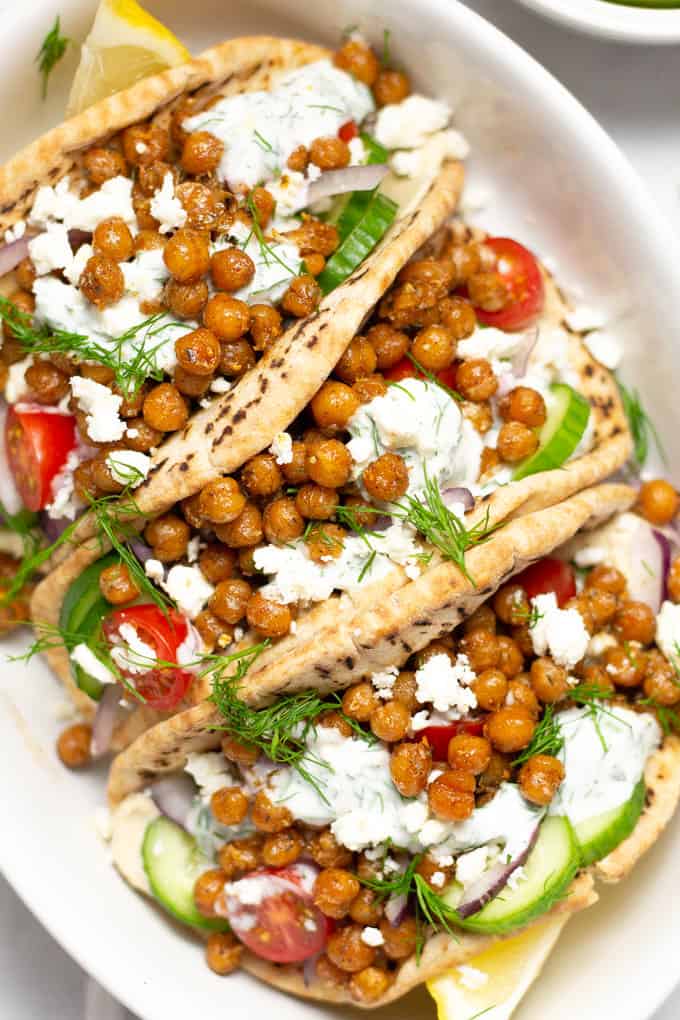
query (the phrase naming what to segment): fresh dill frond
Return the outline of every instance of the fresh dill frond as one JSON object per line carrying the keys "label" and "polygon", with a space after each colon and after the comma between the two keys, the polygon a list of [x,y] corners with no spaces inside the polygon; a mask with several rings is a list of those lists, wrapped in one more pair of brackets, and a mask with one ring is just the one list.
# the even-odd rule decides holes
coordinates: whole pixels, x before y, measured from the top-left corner
{"label": "fresh dill frond", "polygon": [[558,756],[564,745],[564,741],[559,724],[556,719],[552,705],[548,704],[545,708],[543,716],[537,725],[530,743],[521,754],[513,760],[512,765],[521,765],[535,755],[542,754],[553,756]]}
{"label": "fresh dill frond", "polygon": [[529,629],[533,629],[545,614],[539,610],[538,606],[531,606],[526,610],[519,607],[513,609],[513,622],[526,624]]}
{"label": "fresh dill frond", "polygon": [[651,418],[643,407],[639,393],[636,389],[630,389],[616,376],[618,389],[634,443],[634,459],[639,469],[645,465],[652,442],[655,446],[664,464],[667,464],[667,457],[656,428]]}
{"label": "fresh dill frond", "polygon": [[307,104],[307,108],[325,110],[327,110],[338,113],[342,115],[345,111],[338,107],[326,104]]}
{"label": "fresh dill frond", "polygon": [[462,395],[448,386],[436,375],[426,368],[408,351],[406,356],[416,368],[427,380],[444,391],[454,400],[458,402],[464,401]]}
{"label": "fresh dill frond", "polygon": [[45,37],[35,59],[42,78],[42,87],[41,91],[43,100],[47,97],[48,80],[51,73],[63,56],[71,39],[61,34],[60,23],[60,16],[57,15],[54,24]]}
{"label": "fresh dill frond", "polygon": [[258,130],[254,130],[253,134],[256,144],[264,151],[270,153],[274,153],[274,150],[271,144]]}
{"label": "fresh dill frond", "polygon": [[386,69],[390,68],[391,64],[391,45],[390,47],[391,39],[391,32],[387,28],[383,30],[383,45],[381,57],[381,66]]}
{"label": "fresh dill frond", "polygon": [[[252,193],[249,193],[246,198],[246,206],[252,218],[252,231],[257,241],[262,259],[265,265],[269,266],[272,259],[284,268],[289,275],[296,276],[295,272],[278,254],[274,249],[266,240],[261,226],[259,222],[259,214],[252,197]],[[248,241],[247,239],[243,248],[247,245]]]}
{"label": "fresh dill frond", "polygon": [[417,400],[414,394],[413,394],[400,383],[396,381],[388,381],[387,383],[388,387],[392,387],[398,389],[408,396],[412,401],[416,402]]}
{"label": "fresh dill frond", "polygon": [[366,576],[371,572],[377,556],[377,550],[372,549],[366,557],[363,563],[362,568],[358,576],[358,583],[362,583]]}

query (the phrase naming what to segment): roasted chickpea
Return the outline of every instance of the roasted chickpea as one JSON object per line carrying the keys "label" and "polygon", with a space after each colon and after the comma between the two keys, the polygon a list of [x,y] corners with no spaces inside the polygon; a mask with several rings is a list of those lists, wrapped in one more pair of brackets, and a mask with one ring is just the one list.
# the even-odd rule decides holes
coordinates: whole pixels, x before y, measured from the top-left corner
{"label": "roasted chickpea", "polygon": [[680,701],[680,683],[673,665],[656,649],[651,649],[646,658],[643,688],[646,697],[650,698],[657,704],[667,707],[675,705]]}
{"label": "roasted chickpea", "polygon": [[656,620],[652,610],[645,602],[628,600],[621,603],[614,617],[614,628],[621,640],[626,642],[635,641],[641,644],[650,644],[654,639],[656,628]]}
{"label": "roasted chickpea", "polygon": [[261,453],[251,458],[244,466],[241,473],[241,483],[248,494],[251,498],[268,497],[273,495],[283,486],[283,475],[273,455],[269,453]]}
{"label": "roasted chickpea", "polygon": [[680,557],[676,557],[672,563],[667,578],[667,586],[669,598],[675,603],[680,602]]}
{"label": "roasted chickpea", "polygon": [[27,256],[19,262],[14,271],[18,286],[27,292],[31,292],[37,275],[34,265],[31,259]]}
{"label": "roasted chickpea", "polygon": [[295,862],[300,856],[304,848],[302,836],[296,830],[291,828],[269,836],[263,842],[262,853],[264,864],[270,867],[285,867]]}
{"label": "roasted chickpea", "polygon": [[323,868],[336,867],[340,868],[349,866],[352,861],[352,852],[338,842],[329,828],[311,832],[307,842],[307,851],[316,864]]}
{"label": "roasted chickpea", "polygon": [[235,840],[221,848],[218,855],[219,864],[230,879],[239,874],[248,873],[260,866],[263,862],[262,855],[263,837],[258,834],[243,839]]}
{"label": "roasted chickpea", "polygon": [[367,681],[363,681],[345,690],[342,701],[342,710],[347,716],[360,722],[368,722],[374,712],[379,707],[379,702],[372,684]]}
{"label": "roasted chickpea", "polygon": [[639,645],[626,643],[626,647],[617,646],[606,649],[603,658],[606,672],[615,686],[626,689],[638,687],[642,682],[645,673],[646,661],[643,651]]}
{"label": "roasted chickpea", "polygon": [[24,377],[27,384],[35,401],[42,404],[52,405],[56,403],[69,393],[69,377],[50,361],[42,360],[35,360],[26,370]]}
{"label": "roasted chickpea", "polygon": [[314,526],[307,535],[305,540],[310,558],[315,562],[320,563],[339,558],[342,552],[347,532],[340,526],[331,523],[320,526]]}
{"label": "roasted chickpea", "polygon": [[321,486],[329,488],[339,488],[347,483],[350,477],[352,465],[352,458],[346,446],[337,439],[328,439],[316,444],[312,450],[307,452],[306,461],[306,471],[311,480]]}
{"label": "roasted chickpea", "polygon": [[210,257],[208,241],[205,235],[191,228],[180,228],[167,242],[163,254],[164,263],[175,280],[181,283],[188,283],[197,281],[207,273],[210,265]]}
{"label": "roasted chickpea", "polygon": [[209,609],[221,620],[230,624],[237,624],[245,615],[247,606],[252,593],[252,586],[242,578],[229,578],[218,583],[208,603]]}
{"label": "roasted chickpea", "polygon": [[536,721],[526,707],[518,704],[501,708],[489,716],[485,725],[485,734],[495,748],[502,752],[510,753],[521,750],[529,744],[533,735],[536,725]]}
{"label": "roasted chickpea", "polygon": [[359,400],[350,387],[341,382],[329,381],[323,384],[311,401],[311,410],[317,424],[323,428],[345,428],[349,420],[359,407]]}
{"label": "roasted chickpea", "polygon": [[439,320],[450,332],[456,341],[467,338],[472,335],[476,327],[476,316],[470,302],[460,297],[451,296],[443,298],[437,306],[437,315]]}
{"label": "roasted chickpea", "polygon": [[408,469],[404,460],[399,454],[391,453],[384,453],[369,465],[362,474],[362,480],[367,492],[373,499],[386,502],[394,502],[403,496],[408,489],[409,479]]}
{"label": "roasted chickpea", "polygon": [[221,358],[219,370],[221,374],[230,379],[239,377],[255,365],[256,360],[254,350],[245,338],[222,342],[221,347]]}
{"label": "roasted chickpea", "polygon": [[205,395],[209,390],[214,377],[211,375],[201,376],[192,374],[186,371],[181,365],[177,364],[175,367],[172,380],[174,386],[183,396],[196,399]]}
{"label": "roasted chickpea", "polygon": [[186,228],[207,234],[212,231],[224,231],[231,221],[224,202],[224,192],[207,184],[194,181],[184,181],[176,187],[175,194],[187,214]]}
{"label": "roasted chickpea", "polygon": [[467,280],[469,297],[473,305],[487,312],[500,311],[508,302],[508,290],[505,282],[500,274],[495,271],[473,273]]}
{"label": "roasted chickpea", "polygon": [[531,428],[542,426],[546,419],[546,409],[545,402],[541,394],[533,388],[518,385],[499,402],[499,413],[506,422],[517,421]]}
{"label": "roasted chickpea", "polygon": [[478,607],[464,622],[464,632],[468,633],[474,630],[486,630],[495,633],[497,624],[495,611],[486,603]]}
{"label": "roasted chickpea", "polygon": [[539,657],[532,662],[530,670],[531,685],[537,697],[543,702],[547,704],[555,703],[561,700],[566,696],[569,689],[569,682],[567,670],[547,657]]}
{"label": "roasted chickpea", "polygon": [[295,317],[300,318],[310,315],[316,308],[322,296],[321,290],[315,278],[310,274],[304,274],[294,278],[291,282],[282,299],[281,305],[285,312]]}
{"label": "roasted chickpea", "polygon": [[203,377],[212,376],[219,365],[221,357],[221,348],[217,337],[209,330],[205,328],[199,328],[175,340],[175,349],[177,360],[182,369],[189,374]]}
{"label": "roasted chickpea", "polygon": [[370,343],[376,354],[376,364],[379,371],[384,371],[392,367],[404,357],[410,346],[409,338],[406,333],[398,330],[386,323],[380,323],[373,326],[367,331],[365,339]]}
{"label": "roasted chickpea", "polygon": [[439,775],[428,787],[428,801],[431,812],[442,821],[463,821],[471,815],[475,806],[475,777],[469,772],[463,772],[459,770],[450,770]]}
{"label": "roasted chickpea", "polygon": [[215,527],[215,532],[220,541],[232,548],[240,549],[245,547],[257,545],[263,539],[262,515],[258,507],[251,503],[247,503],[242,512],[235,520]]}
{"label": "roasted chickpea", "polygon": [[335,367],[335,374],[346,383],[351,384],[361,377],[369,376],[375,371],[377,363],[377,355],[374,347],[366,338],[359,336],[352,341]]}
{"label": "roasted chickpea", "polygon": [[199,912],[206,917],[215,917],[215,906],[218,899],[223,893],[227,875],[221,868],[214,868],[201,873],[195,883],[193,893],[194,903]]}
{"label": "roasted chickpea", "polygon": [[319,873],[315,881],[313,892],[313,902],[326,916],[339,920],[347,915],[352,902],[360,891],[359,881],[348,871],[338,868],[327,868]]}
{"label": "roasted chickpea", "polygon": [[357,923],[364,925],[373,926],[377,925],[383,915],[383,903],[377,893],[373,890],[366,887],[362,887],[350,905],[349,914],[350,918]]}
{"label": "roasted chickpea", "polygon": [[58,739],[56,745],[58,757],[65,766],[71,769],[81,768],[90,763],[92,757],[91,750],[92,730],[91,726],[81,723],[77,723],[63,730]]}
{"label": "roasted chickpea", "polygon": [[407,733],[411,718],[408,708],[400,702],[391,700],[377,706],[370,716],[370,727],[375,736],[386,742],[395,742],[402,739]]}
{"label": "roasted chickpea", "polygon": [[509,706],[514,705],[520,705],[527,709],[533,718],[538,719],[541,711],[540,705],[537,697],[533,689],[530,685],[530,674],[526,673],[522,673],[508,683],[508,691],[505,704]]}
{"label": "roasted chickpea", "polygon": [[474,734],[459,733],[449,740],[447,758],[452,769],[470,773],[476,776],[482,773],[488,767],[491,757],[492,750],[489,741],[483,737],[472,735]]}
{"label": "roasted chickpea", "polygon": [[146,527],[144,533],[145,539],[152,548],[155,558],[165,562],[171,562],[181,559],[186,555],[187,547],[190,536],[190,529],[187,523],[175,514],[169,513],[152,520]]}
{"label": "roasted chickpea", "polygon": [[242,337],[248,330],[250,323],[250,311],[246,303],[227,294],[219,292],[212,296],[206,303],[203,314],[203,320],[206,327],[211,330],[221,341],[235,341]]}
{"label": "roasted chickpea", "polygon": [[380,71],[380,62],[371,48],[364,42],[349,38],[334,55],[334,64],[351,75],[370,87],[376,82]]}
{"label": "roasted chickpea", "polygon": [[375,374],[355,380],[357,381],[352,386],[353,391],[361,403],[367,403],[379,396],[383,396],[387,391],[387,384],[381,375]]}
{"label": "roasted chickpea", "polygon": [[362,938],[363,929],[361,925],[349,924],[334,931],[329,937],[326,948],[327,954],[331,962],[344,971],[352,973],[362,970],[372,964],[375,958],[376,950],[364,942]]}
{"label": "roasted chickpea", "polygon": [[529,614],[529,602],[525,591],[521,586],[513,582],[509,582],[500,588],[493,599],[493,609],[500,620],[505,624],[512,625],[524,622]]}
{"label": "roasted chickpea", "polygon": [[276,638],[283,637],[289,632],[292,620],[290,606],[281,604],[267,598],[257,590],[249,600],[246,612],[247,623],[262,635],[269,638]]}
{"label": "roasted chickpea", "polygon": [[413,955],[416,949],[418,931],[416,919],[412,916],[407,916],[397,924],[392,924],[386,917],[380,922],[380,930],[384,938],[383,949],[388,958],[392,960],[403,960]]}
{"label": "roasted chickpea", "polygon": [[106,257],[118,262],[125,261],[133,255],[133,240],[132,235],[125,221],[119,217],[112,217],[100,222],[94,229],[92,242],[95,253]]}
{"label": "roasted chickpea", "polygon": [[498,380],[488,360],[480,358],[463,361],[457,368],[456,385],[458,392],[466,399],[476,403],[488,400],[496,391],[498,387]]}
{"label": "roasted chickpea", "polygon": [[253,824],[259,831],[267,833],[277,833],[289,828],[293,820],[290,810],[282,805],[275,805],[263,790],[256,794],[253,802],[251,814]]}
{"label": "roasted chickpea", "polygon": [[310,156],[310,161],[316,165],[322,170],[333,170],[347,167],[350,161],[350,152],[348,144],[336,135],[315,138],[312,142],[309,150]]}
{"label": "roasted chickpea", "polygon": [[235,247],[218,251],[212,256],[210,264],[210,272],[214,285],[218,290],[230,292],[236,291],[250,283],[255,273],[255,264],[246,252]]}
{"label": "roasted chickpea", "polygon": [[[390,759],[390,771],[393,782],[400,794],[405,797],[414,797],[426,789],[432,762],[432,752],[430,747],[426,742],[422,741],[417,743],[402,743],[393,748]],[[406,713],[408,708],[404,706]]]}
{"label": "roasted chickpea", "polygon": [[87,149],[83,157],[83,164],[93,184],[99,186],[107,180],[117,176],[127,176],[128,168],[125,160],[122,154],[116,150],[98,147]]}
{"label": "roasted chickpea", "polygon": [[263,531],[268,542],[276,544],[284,544],[298,538],[303,534],[305,527],[304,520],[299,512],[293,499],[286,497],[282,497],[274,500],[266,506],[263,515]]}
{"label": "roasted chickpea", "polygon": [[581,597],[584,598],[587,604],[596,629],[603,627],[611,621],[617,611],[618,601],[616,596],[610,592],[605,591],[598,588],[590,588],[584,590]]}
{"label": "roasted chickpea", "polygon": [[301,487],[295,497],[296,507],[303,517],[313,520],[327,520],[335,513],[339,500],[335,489],[330,489],[309,482]]}
{"label": "roasted chickpea", "polygon": [[332,963],[324,953],[316,959],[315,968],[315,974],[317,979],[324,985],[330,988],[339,988],[348,983],[349,975],[345,972],[341,970]]}
{"label": "roasted chickpea", "polygon": [[453,646],[442,641],[433,641],[418,653],[416,657],[416,663],[418,670],[427,662],[434,657],[444,655],[449,659],[452,664],[455,664],[456,658]]}
{"label": "roasted chickpea", "polygon": [[350,994],[355,1001],[363,1003],[371,1003],[376,1002],[385,994],[391,983],[393,977],[385,968],[377,966],[369,966],[351,976],[349,983]]}
{"label": "roasted chickpea", "polygon": [[485,669],[478,674],[472,685],[479,707],[486,711],[494,711],[502,707],[505,701],[508,688],[508,682],[504,673],[496,668]]}
{"label": "roasted chickpea", "polygon": [[226,826],[238,825],[247,815],[249,804],[248,799],[240,787],[222,787],[213,793],[210,800],[210,809],[217,822]]}
{"label": "roasted chickpea", "polygon": [[680,502],[680,498],[672,485],[663,478],[644,482],[640,489],[638,500],[638,508],[643,517],[651,523],[660,526],[670,523],[677,513]]}
{"label": "roasted chickpea", "polygon": [[487,630],[473,630],[464,635],[460,643],[460,652],[467,655],[472,668],[477,674],[496,667],[498,663],[500,652],[497,638],[495,634]]}
{"label": "roasted chickpea", "polygon": [[128,163],[134,166],[147,166],[166,157],[169,149],[169,138],[168,133],[155,124],[136,124],[124,129],[121,136],[123,153]]}
{"label": "roasted chickpea", "polygon": [[209,610],[202,610],[192,621],[208,651],[225,648],[233,641],[233,630],[230,626],[225,624]]}
{"label": "roasted chickpea", "polygon": [[417,684],[414,673],[410,671],[401,671],[395,679],[392,689],[392,697],[394,700],[402,703],[412,712],[416,709],[418,702],[416,694],[417,690]]}
{"label": "roasted chickpea", "polygon": [[277,309],[272,306],[264,304],[250,305],[250,332],[253,340],[253,344],[256,350],[265,350],[282,334],[282,321],[281,316]]}
{"label": "roasted chickpea", "polygon": [[201,517],[212,523],[223,524],[234,520],[242,513],[247,501],[236,480],[230,477],[224,477],[207,484],[200,493],[198,507]]}
{"label": "roasted chickpea", "polygon": [[180,162],[186,173],[197,176],[211,173],[216,170],[221,160],[224,148],[223,142],[210,132],[201,130],[190,133],[187,137],[183,147]]}
{"label": "roasted chickpea", "polygon": [[114,605],[120,605],[133,600],[140,594],[140,589],[132,577],[125,563],[117,563],[103,569],[99,577],[99,587],[102,594],[107,601]]}
{"label": "roasted chickpea", "polygon": [[389,68],[382,68],[373,86],[373,93],[378,106],[401,103],[411,92],[410,80],[404,72]]}
{"label": "roasted chickpea", "polygon": [[[254,764],[258,759],[260,754],[259,749],[254,745],[247,744],[239,741],[232,734],[223,737],[221,743],[222,752],[228,760],[239,765],[250,766]],[[257,866],[254,863],[252,867]]]}
{"label": "roasted chickpea", "polygon": [[286,237],[296,245],[304,257],[306,265],[309,269],[309,256],[313,254],[320,254],[326,258],[335,251],[339,243],[339,236],[337,228],[332,224],[323,222],[311,216],[306,216],[300,226],[292,231],[287,232]]}
{"label": "roasted chickpea", "polygon": [[449,366],[453,360],[456,348],[456,340],[450,331],[444,325],[429,325],[416,334],[411,347],[411,352],[414,358],[426,369],[435,373]]}
{"label": "roasted chickpea", "polygon": [[143,416],[146,423],[152,428],[161,432],[176,431],[184,427],[189,416],[186,400],[175,386],[169,383],[160,383],[149,391],[143,402]]}
{"label": "roasted chickpea", "polygon": [[532,803],[542,806],[546,806],[551,802],[565,775],[564,766],[560,760],[550,755],[542,754],[532,755],[522,766],[518,776],[519,787],[524,797]]}
{"label": "roasted chickpea", "polygon": [[260,227],[266,227],[274,212],[276,204],[274,198],[270,192],[264,188],[259,186],[252,189],[249,196],[249,204],[255,211],[255,216]]}
{"label": "roasted chickpea", "polygon": [[125,436],[125,446],[138,452],[142,452],[147,453],[159,444],[164,435],[161,432],[152,428],[145,422],[143,418],[133,418],[128,421],[128,425]]}
{"label": "roasted chickpea", "polygon": [[478,778],[478,790],[482,796],[493,795],[499,786],[510,778],[512,772],[510,758],[494,750],[488,767]]}
{"label": "roasted chickpea", "polygon": [[239,967],[244,947],[233,934],[225,932],[211,932],[206,941],[205,956],[208,967],[215,973],[221,976],[228,975]]}
{"label": "roasted chickpea", "polygon": [[125,287],[123,274],[118,264],[111,258],[96,254],[89,258],[79,278],[79,287],[84,296],[99,309],[105,308],[119,301],[123,295]]}
{"label": "roasted chickpea", "polygon": [[509,679],[522,671],[524,664],[524,658],[521,650],[517,642],[511,638],[503,635],[499,635],[498,640],[499,654],[498,667]]}
{"label": "roasted chickpea", "polygon": [[497,452],[503,462],[510,463],[516,463],[534,454],[538,448],[539,440],[538,434],[519,421],[510,421],[504,423],[500,428],[497,440]]}

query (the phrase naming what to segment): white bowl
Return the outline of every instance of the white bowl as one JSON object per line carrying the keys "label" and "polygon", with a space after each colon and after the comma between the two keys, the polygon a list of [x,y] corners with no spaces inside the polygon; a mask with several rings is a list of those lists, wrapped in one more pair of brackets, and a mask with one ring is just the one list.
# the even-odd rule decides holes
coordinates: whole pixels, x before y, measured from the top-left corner
{"label": "white bowl", "polygon": [[[333,42],[346,25],[361,23],[377,41],[390,26],[396,54],[425,90],[460,101],[458,121],[473,145],[470,180],[491,188],[490,203],[477,217],[496,232],[513,234],[556,262],[561,282],[581,290],[584,301],[613,310],[627,351],[627,370],[653,407],[673,464],[680,465],[680,430],[673,427],[680,381],[675,352],[680,344],[678,254],[676,243],[632,169],[590,116],[551,76],[494,28],[453,0],[414,0],[398,5],[389,0],[318,0],[311,5],[295,0],[210,0],[149,0],[149,5],[196,50],[229,35],[255,31],[303,34]],[[34,913],[85,969],[145,1020],[176,1020],[275,1015],[281,1020],[340,1016],[337,1010],[295,1001],[239,975],[222,981],[209,972],[194,941],[126,887],[113,870],[93,826],[93,809],[103,802],[103,774],[71,775],[57,763],[53,749],[63,695],[42,663],[5,665],[0,693],[0,793],[4,811],[0,849],[0,867]],[[539,984],[522,1007],[522,1020],[569,1020],[607,1015],[622,1020],[646,1020],[677,978],[676,947],[680,941],[680,914],[671,908],[678,891],[674,865],[680,855],[680,825],[676,823],[623,886],[605,893],[601,904],[573,920]],[[34,0],[3,24],[5,43],[0,79],[0,104],[3,110],[3,146],[10,151],[56,114],[60,85],[67,88],[67,69],[55,73],[50,107],[41,107],[32,57],[54,16],[53,0]],[[423,990],[376,1016],[381,1020],[434,1018],[434,1004]],[[95,5],[91,0],[61,0],[62,25],[67,34],[82,38]]]}
{"label": "white bowl", "polygon": [[630,43],[649,44],[670,44],[680,42],[680,9],[670,10],[625,6],[605,0],[518,0],[525,6],[567,26],[594,35]]}

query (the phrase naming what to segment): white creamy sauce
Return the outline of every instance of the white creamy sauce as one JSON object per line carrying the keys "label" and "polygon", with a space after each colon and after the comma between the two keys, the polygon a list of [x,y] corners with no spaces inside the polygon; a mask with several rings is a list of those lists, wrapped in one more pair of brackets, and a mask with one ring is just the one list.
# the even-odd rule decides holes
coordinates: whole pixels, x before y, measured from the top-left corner
{"label": "white creamy sauce", "polygon": [[377,115],[374,132],[376,140],[387,149],[414,149],[424,144],[429,136],[444,129],[451,119],[452,112],[448,104],[419,94],[412,94],[398,104],[389,104],[381,108]]}
{"label": "white creamy sauce", "polygon": [[277,177],[285,168],[289,156],[299,145],[309,146],[317,137],[336,136],[340,127],[351,119],[359,125],[374,108],[371,92],[364,84],[336,67],[328,60],[320,60],[284,75],[272,89],[241,94],[224,98],[208,110],[187,119],[183,122],[184,129],[190,132],[206,130],[222,140],[225,147],[219,170],[221,179],[226,181],[232,191],[242,190]]}
{"label": "white creamy sauce", "polygon": [[220,848],[227,842],[250,835],[255,830],[249,819],[236,826],[224,826],[216,821],[210,808],[210,798],[220,788],[238,785],[237,775],[230,764],[221,752],[206,752],[204,753],[189,753],[184,770],[193,778],[197,785],[197,793],[186,820],[186,828],[196,840],[202,852],[211,860],[215,859]]}
{"label": "white creamy sauce", "polygon": [[566,776],[549,808],[550,815],[566,814],[572,823],[578,823],[611,810],[625,803],[631,796],[644,771],[647,759],[660,745],[662,735],[658,724],[652,715],[612,705],[597,713],[596,724],[587,707],[570,709],[556,716],[565,744],[560,756],[564,763]]}
{"label": "white creamy sauce", "polygon": [[399,453],[409,469],[409,493],[416,494],[424,489],[426,478],[435,482],[442,488],[449,484],[469,487],[477,479],[483,445],[481,438],[472,425],[461,414],[454,400],[440,387],[425,380],[410,378],[389,387],[386,393],[361,406],[350,419],[347,426],[352,438],[347,446],[354,462],[353,479],[359,479],[365,468],[385,452]]}
{"label": "white creamy sauce", "polygon": [[676,668],[680,668],[680,604],[664,601],[657,617],[656,643],[666,657]]}
{"label": "white creamy sauce", "polygon": [[187,213],[180,201],[175,195],[173,175],[167,171],[163,179],[161,187],[155,191],[150,203],[150,213],[159,223],[159,233],[164,234],[184,226],[187,220]]}

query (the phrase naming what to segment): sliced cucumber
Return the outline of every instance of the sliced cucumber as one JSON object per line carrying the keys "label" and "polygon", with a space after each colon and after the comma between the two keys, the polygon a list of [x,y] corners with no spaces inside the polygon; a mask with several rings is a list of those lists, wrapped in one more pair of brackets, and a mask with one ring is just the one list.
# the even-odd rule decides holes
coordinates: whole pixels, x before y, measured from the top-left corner
{"label": "sliced cucumber", "polygon": [[[375,188],[363,191],[355,191],[347,195],[339,196],[335,200],[332,208],[326,218],[326,222],[336,225],[341,243],[346,238],[363,216],[375,192]],[[362,132],[360,136],[367,154],[366,164],[373,165],[387,163],[389,152],[368,134]]]}
{"label": "sliced cucumber", "polygon": [[[60,613],[59,627],[62,632],[68,635],[67,647],[71,648],[81,641],[86,643],[98,632],[102,619],[110,609],[110,605],[101,594],[99,587],[99,578],[102,571],[118,561],[119,557],[112,553],[98,560],[81,573],[67,590]],[[95,700],[100,700],[103,690],[103,684],[88,674],[78,664],[72,664],[73,677],[78,687]],[[73,639],[76,634],[79,640]]]}
{"label": "sliced cucumber", "polygon": [[541,429],[539,446],[535,454],[520,464],[513,474],[513,479],[518,480],[533,474],[559,468],[571,457],[578,446],[586,430],[590,415],[590,403],[571,387],[563,383],[554,383],[550,387],[552,397],[546,421]]}
{"label": "sliced cucumber", "polygon": [[327,294],[348,278],[380,241],[394,220],[398,208],[396,203],[378,192],[368,192],[370,199],[363,213],[328,261],[325,267],[317,279],[323,293]]}
{"label": "sliced cucumber", "polygon": [[582,865],[588,865],[604,857],[612,851],[631,834],[644,808],[646,792],[645,780],[641,778],[628,801],[616,808],[592,818],[583,821],[573,826],[580,851]]}
{"label": "sliced cucumber", "polygon": [[193,892],[196,880],[203,872],[211,867],[211,862],[199,850],[195,840],[177,824],[162,815],[147,825],[142,846],[142,861],[154,896],[163,907],[178,920],[193,927],[214,931],[225,931],[230,928],[226,919],[209,919],[199,913],[194,903]]}
{"label": "sliced cucumber", "polygon": [[[488,934],[502,934],[523,926],[549,910],[568,888],[580,866],[580,855],[573,830],[566,817],[548,817],[542,822],[536,843],[524,867],[524,878],[512,889],[505,888],[479,912],[464,919],[457,919],[456,924],[465,929]],[[451,902],[446,893],[443,898],[454,907],[457,890],[451,892]]]}

